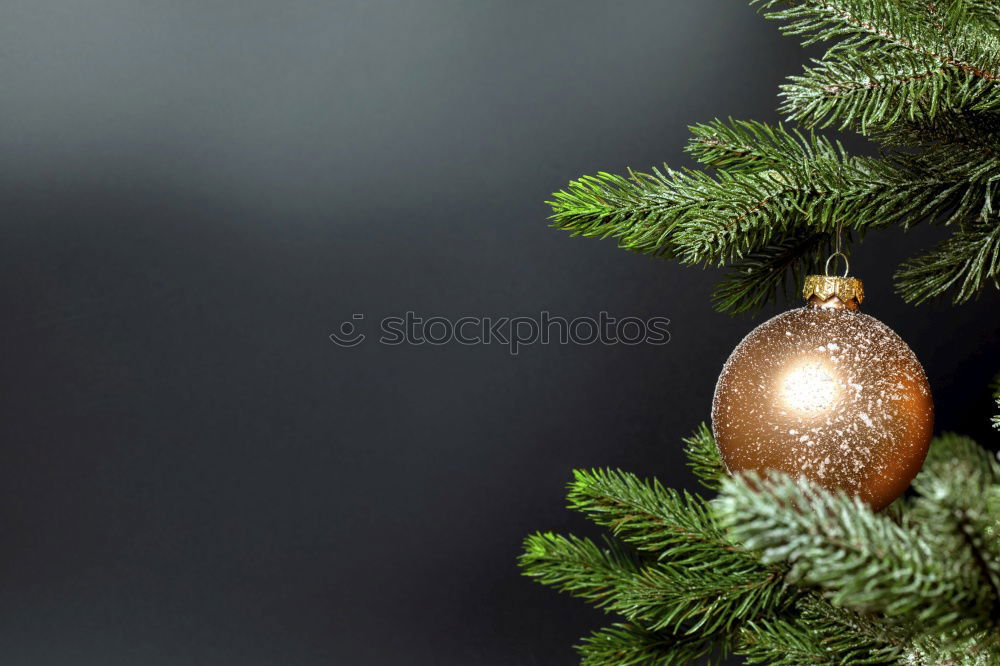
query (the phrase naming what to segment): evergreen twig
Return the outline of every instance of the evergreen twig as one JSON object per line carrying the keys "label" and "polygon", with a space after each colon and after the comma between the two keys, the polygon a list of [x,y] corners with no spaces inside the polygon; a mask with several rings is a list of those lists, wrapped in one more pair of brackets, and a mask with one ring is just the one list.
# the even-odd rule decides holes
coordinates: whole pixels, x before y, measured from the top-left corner
{"label": "evergreen twig", "polygon": [[722,461],[714,438],[706,423],[702,422],[690,436],[684,439],[687,463],[701,483],[708,489],[717,490],[727,474],[725,467]]}
{"label": "evergreen twig", "polygon": [[760,550],[763,562],[789,562],[789,579],[801,584],[818,586],[833,603],[863,612],[878,612],[890,617],[908,616],[937,631],[969,632],[987,626],[993,601],[991,591],[981,583],[974,554],[957,539],[934,539],[914,525],[904,528],[875,513],[859,499],[825,491],[803,479],[795,480],[779,474],[768,478],[732,479],[726,482],[715,505],[721,522],[731,530],[734,539],[754,550]]}
{"label": "evergreen twig", "polygon": [[621,248],[693,264],[733,266],[714,296],[717,309],[732,312],[755,310],[799,282],[804,271],[816,269],[818,255],[827,250],[831,232],[839,222],[858,232],[895,226],[908,228],[922,221],[956,226],[953,235],[928,254],[908,261],[897,274],[897,289],[914,304],[948,294],[956,304],[973,298],[987,288],[1000,288],[1000,219],[996,214],[1000,172],[1000,9],[982,0],[876,2],[872,0],[760,0],[755,3],[767,17],[783,22],[782,30],[808,43],[827,42],[827,53],[782,87],[783,111],[791,121],[810,127],[835,126],[854,129],[885,146],[878,158],[850,156],[838,142],[793,127],[735,120],[695,124],[686,150],[710,171],[661,168],[619,176],[604,172],[574,180],[550,200],[552,225],[576,235],[617,239]]}

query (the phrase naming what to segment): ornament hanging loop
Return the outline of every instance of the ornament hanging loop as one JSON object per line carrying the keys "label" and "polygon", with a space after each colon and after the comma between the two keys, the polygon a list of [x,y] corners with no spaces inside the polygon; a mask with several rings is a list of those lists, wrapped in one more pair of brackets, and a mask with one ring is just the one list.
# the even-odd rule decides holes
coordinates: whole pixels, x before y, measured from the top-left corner
{"label": "ornament hanging loop", "polygon": [[828,257],[825,264],[824,274],[828,277],[830,276],[830,262],[838,256],[843,258],[845,266],[843,275],[841,277],[847,278],[849,271],[849,261],[847,255],[838,250]]}
{"label": "ornament hanging loop", "polygon": [[[810,275],[805,278],[802,294],[808,305],[812,307],[831,309],[844,309],[854,311],[858,309],[864,297],[863,285],[860,280],[848,277],[850,270],[849,258],[842,250],[842,222],[838,222],[834,239],[835,244],[833,253],[828,256],[824,269],[824,275]],[[831,264],[838,257],[842,258],[844,262],[844,271],[842,276],[831,276],[830,272]]]}

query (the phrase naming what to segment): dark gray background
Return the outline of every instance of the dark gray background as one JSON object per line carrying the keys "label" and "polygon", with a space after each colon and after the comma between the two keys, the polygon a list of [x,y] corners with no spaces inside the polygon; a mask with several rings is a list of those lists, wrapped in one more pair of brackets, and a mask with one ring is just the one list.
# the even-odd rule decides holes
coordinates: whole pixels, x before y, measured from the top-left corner
{"label": "dark gray background", "polygon": [[[730,350],[760,320],[713,314],[708,299],[715,274],[626,254],[607,242],[573,239],[546,227],[544,199],[571,178],[602,169],[646,168],[666,159],[681,165],[687,124],[727,115],[776,121],[776,86],[804,60],[799,47],[738,2],[413,2],[24,0],[4,2],[0,30],[0,184],[3,208],[0,506],[0,662],[11,665],[570,664],[573,642],[606,619],[518,576],[514,563],[523,534],[538,529],[587,531],[582,519],[564,510],[563,487],[573,467],[613,465],[693,488],[678,441],[707,415],[717,373]],[[855,254],[870,297],[867,307],[909,341],[929,371],[943,428],[984,435],[988,379],[1000,366],[995,294],[961,308],[905,306],[892,294],[889,277],[899,259],[939,237],[932,229],[872,236]],[[673,340],[666,347],[534,346],[513,359],[502,346],[336,347],[326,337],[354,313],[365,313],[366,325],[407,310],[426,316],[597,315],[670,317]]]}

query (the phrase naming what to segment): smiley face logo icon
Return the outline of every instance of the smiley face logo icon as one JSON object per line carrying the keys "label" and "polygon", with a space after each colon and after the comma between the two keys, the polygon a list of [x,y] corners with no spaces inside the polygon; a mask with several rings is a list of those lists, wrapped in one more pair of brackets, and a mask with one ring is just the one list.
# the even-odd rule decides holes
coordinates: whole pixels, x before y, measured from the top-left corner
{"label": "smiley face logo icon", "polygon": [[[330,340],[339,346],[350,348],[356,346],[365,340],[366,336],[358,331],[353,321],[348,320],[341,323],[338,332],[334,332],[329,335]],[[364,315],[356,313],[352,315],[352,320],[356,321],[364,320]]]}

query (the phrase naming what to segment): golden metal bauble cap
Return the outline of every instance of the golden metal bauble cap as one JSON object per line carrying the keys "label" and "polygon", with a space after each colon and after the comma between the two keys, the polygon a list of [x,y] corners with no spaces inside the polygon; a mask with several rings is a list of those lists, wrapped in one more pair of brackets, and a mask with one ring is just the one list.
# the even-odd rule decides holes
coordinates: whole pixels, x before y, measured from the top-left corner
{"label": "golden metal bauble cap", "polygon": [[803,290],[803,297],[811,306],[831,308],[857,310],[864,298],[863,282],[855,278],[823,275],[810,275],[805,278]]}

